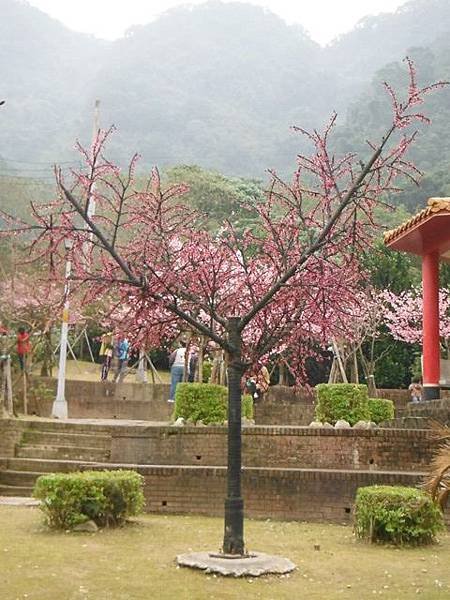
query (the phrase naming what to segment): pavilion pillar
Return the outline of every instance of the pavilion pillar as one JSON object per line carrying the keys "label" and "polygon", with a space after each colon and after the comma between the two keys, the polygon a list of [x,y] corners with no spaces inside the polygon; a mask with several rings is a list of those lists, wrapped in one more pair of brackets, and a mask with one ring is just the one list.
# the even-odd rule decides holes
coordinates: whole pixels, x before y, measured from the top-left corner
{"label": "pavilion pillar", "polygon": [[431,400],[440,398],[440,389],[439,385],[440,375],[440,350],[439,327],[439,255],[436,251],[422,256],[423,313],[423,390],[424,400]]}

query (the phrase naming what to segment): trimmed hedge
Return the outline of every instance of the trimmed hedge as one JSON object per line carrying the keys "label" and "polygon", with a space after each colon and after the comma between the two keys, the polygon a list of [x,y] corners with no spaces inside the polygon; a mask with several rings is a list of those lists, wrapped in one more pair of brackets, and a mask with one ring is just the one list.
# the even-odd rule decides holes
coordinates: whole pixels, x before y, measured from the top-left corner
{"label": "trimmed hedge", "polygon": [[49,526],[58,529],[71,529],[77,525],[90,520],[94,521],[98,526],[114,526],[122,524],[128,517],[136,515],[142,512],[145,502],[143,492],[143,477],[134,471],[119,470],[115,471],[90,471],[70,473],[42,475],[37,479],[33,492],[33,496],[41,501],[40,507],[44,513]]}
{"label": "trimmed hedge", "polygon": [[[193,422],[201,421],[206,424],[215,423],[222,423],[227,420],[228,404],[228,389],[224,386],[214,384],[192,383],[179,383],[176,389],[174,418],[182,417]],[[242,395],[242,416],[249,419],[253,418],[253,401],[250,395]]]}
{"label": "trimmed hedge", "polygon": [[370,415],[370,420],[378,424],[381,422],[390,420],[394,418],[395,414],[395,410],[393,401],[387,399],[369,398],[368,402]]}
{"label": "trimmed hedge", "polygon": [[373,542],[388,542],[400,545],[404,544],[421,545],[432,543],[435,539],[436,533],[444,528],[442,513],[433,501],[430,495],[423,491],[414,488],[398,486],[370,486],[358,488],[355,505],[355,532],[357,537]]}
{"label": "trimmed hedge", "polygon": [[316,420],[323,422],[328,422],[334,425],[338,420],[343,419],[347,421],[352,425],[361,420],[368,421],[370,417],[367,389],[366,385],[339,383],[341,384],[320,384],[316,386],[317,394],[317,402],[315,412]]}

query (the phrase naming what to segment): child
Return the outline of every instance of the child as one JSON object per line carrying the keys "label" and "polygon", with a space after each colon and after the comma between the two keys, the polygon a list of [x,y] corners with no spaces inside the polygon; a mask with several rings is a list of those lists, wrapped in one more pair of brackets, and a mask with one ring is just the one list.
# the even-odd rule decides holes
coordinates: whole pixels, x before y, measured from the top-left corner
{"label": "child", "polygon": [[416,377],[414,377],[408,389],[410,393],[411,400],[409,400],[413,403],[416,403],[421,402],[422,398],[422,386],[420,382],[420,378]]}

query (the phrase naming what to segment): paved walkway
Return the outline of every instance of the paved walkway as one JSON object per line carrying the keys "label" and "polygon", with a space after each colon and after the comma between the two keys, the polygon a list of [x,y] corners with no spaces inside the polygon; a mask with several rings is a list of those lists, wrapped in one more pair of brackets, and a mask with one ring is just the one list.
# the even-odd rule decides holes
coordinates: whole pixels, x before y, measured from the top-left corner
{"label": "paved walkway", "polygon": [[125,426],[129,425],[136,426],[166,426],[171,424],[171,420],[161,421],[138,420],[126,419],[89,418],[78,418],[58,419],[46,417],[41,417],[29,415],[26,416],[22,415],[18,419],[19,421],[40,422],[76,424],[105,425],[109,426],[114,425]]}
{"label": "paved walkway", "polygon": [[21,506],[38,506],[40,503],[40,501],[29,497],[16,497],[0,496],[0,505]]}

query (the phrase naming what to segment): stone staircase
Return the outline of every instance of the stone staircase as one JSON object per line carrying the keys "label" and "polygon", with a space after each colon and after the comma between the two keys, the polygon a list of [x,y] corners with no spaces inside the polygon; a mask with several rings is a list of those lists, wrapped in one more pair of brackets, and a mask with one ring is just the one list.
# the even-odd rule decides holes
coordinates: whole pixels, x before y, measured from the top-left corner
{"label": "stone staircase", "polygon": [[[98,420],[91,419],[62,421],[31,419],[0,420],[0,495],[17,496],[30,496],[37,477],[46,473],[59,473],[90,469],[121,468],[134,469],[143,476],[147,511],[161,513],[222,514],[226,487],[227,429],[223,427],[171,427],[165,424],[142,421]],[[243,463],[242,480],[247,514],[252,517],[308,520],[313,521],[350,522],[353,502],[358,487],[375,484],[416,486],[420,483],[432,455],[430,432],[419,426],[424,422],[418,417],[410,417],[409,428],[362,430],[275,426],[257,426],[243,428]]]}
{"label": "stone staircase", "polygon": [[0,495],[7,496],[30,496],[36,480],[41,474],[57,472],[70,472],[86,469],[90,464],[109,463],[111,448],[111,435],[107,427],[95,427],[83,425],[46,422],[29,422],[21,437],[20,443],[16,444],[14,457],[2,458],[0,466]]}
{"label": "stone staircase", "polygon": [[430,418],[425,416],[417,416],[407,415],[405,416],[399,416],[391,420],[381,423],[380,426],[384,428],[395,429],[430,429]]}

